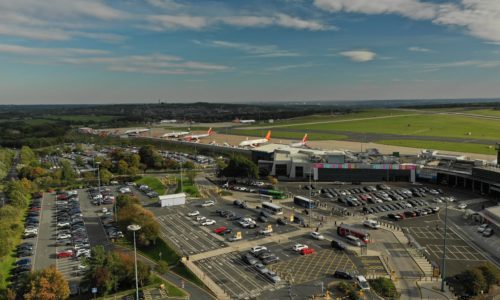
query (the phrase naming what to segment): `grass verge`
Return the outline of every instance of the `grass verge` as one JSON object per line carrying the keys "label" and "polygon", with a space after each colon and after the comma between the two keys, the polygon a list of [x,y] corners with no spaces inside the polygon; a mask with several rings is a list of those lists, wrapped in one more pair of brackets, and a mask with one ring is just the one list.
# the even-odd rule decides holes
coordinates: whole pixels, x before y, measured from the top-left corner
{"label": "grass verge", "polygon": [[14,265],[13,265],[16,259],[13,255],[7,255],[0,260],[0,291],[6,289],[8,284],[7,278],[8,279],[9,278],[11,269],[12,269]]}
{"label": "grass verge", "polygon": [[[274,131],[272,131],[272,139],[282,138],[285,139],[292,139],[301,140],[307,130],[308,129],[304,129],[304,132],[296,131],[298,132],[279,131],[279,129],[275,129],[269,128]],[[347,138],[347,136],[343,135],[324,133],[309,133],[308,136],[308,140],[316,141],[321,140],[342,140]],[[269,129],[262,129],[242,130],[235,129],[227,131],[228,133],[238,135],[248,136],[261,137],[265,136],[268,130]]]}
{"label": "grass verge", "polygon": [[495,155],[495,150],[493,142],[491,148],[487,145],[476,144],[466,143],[444,142],[437,141],[417,140],[381,140],[376,142],[376,143],[388,145],[427,149],[451,151],[469,153],[473,153],[491,155]]}
{"label": "grass verge", "polygon": [[[185,292],[173,285],[163,280],[157,276],[152,275],[152,283],[140,289],[141,290],[156,288],[163,284],[167,293],[168,297],[186,297],[188,296]],[[107,295],[99,298],[97,298],[103,300],[120,299],[125,296],[135,296],[135,289],[131,289],[130,290],[122,291],[111,295]]]}
{"label": "grass verge", "polygon": [[203,282],[188,269],[185,266],[185,265],[179,262],[178,264],[174,266],[171,270],[178,275],[186,279],[203,288],[205,288]]}
{"label": "grass verge", "polygon": [[135,181],[136,184],[141,185],[146,185],[148,186],[160,195],[164,195],[165,191],[165,187],[158,178],[150,176],[147,176]]}

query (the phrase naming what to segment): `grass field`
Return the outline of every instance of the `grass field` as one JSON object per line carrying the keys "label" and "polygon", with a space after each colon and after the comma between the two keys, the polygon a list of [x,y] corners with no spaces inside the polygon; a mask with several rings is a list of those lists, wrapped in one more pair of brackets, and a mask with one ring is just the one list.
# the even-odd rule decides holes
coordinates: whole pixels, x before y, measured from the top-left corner
{"label": "grass field", "polygon": [[476,114],[480,115],[489,116],[500,117],[500,108],[499,110],[489,109],[480,109],[478,110],[472,110],[462,111],[465,113]]}
{"label": "grass field", "polygon": [[158,178],[149,176],[147,176],[135,181],[136,184],[141,185],[143,184],[148,186],[160,195],[164,195],[165,191],[165,187]]}
{"label": "grass field", "polygon": [[305,125],[299,125],[288,127],[289,129],[306,130],[326,130],[347,131],[365,133],[393,134],[400,135],[409,136],[413,135],[418,136],[427,136],[482,139],[489,140],[496,140],[500,139],[500,122],[494,120],[476,119],[462,116],[440,115],[420,115],[412,117],[397,117],[382,119],[361,120],[332,123]]}
{"label": "grass field", "polygon": [[[283,131],[273,130],[271,138],[274,139],[278,138],[300,140],[304,137],[304,133],[300,132],[287,132]],[[241,135],[256,137],[264,137],[269,129],[263,129],[241,130],[234,129],[229,131],[230,134],[234,134]],[[347,137],[344,135],[333,134],[325,133],[312,133],[308,135],[308,140],[341,140]]]}
{"label": "grass field", "polygon": [[[393,109],[373,109],[369,110],[346,114],[320,114],[301,117],[283,120],[276,120],[271,124],[265,124],[271,127],[278,127],[281,125],[289,125],[306,123],[319,122],[324,122],[355,119],[362,118],[382,117],[386,116],[390,116],[418,114],[418,112],[410,111],[405,111]],[[256,124],[258,125],[241,126],[242,129],[258,127],[262,127],[262,125]]]}
{"label": "grass field", "polygon": [[463,143],[444,142],[436,141],[410,140],[382,140],[375,143],[389,145],[406,147],[417,148],[421,148],[437,150],[442,150],[459,152],[472,153],[484,154],[489,155],[495,155],[494,145],[490,148],[486,145]]}

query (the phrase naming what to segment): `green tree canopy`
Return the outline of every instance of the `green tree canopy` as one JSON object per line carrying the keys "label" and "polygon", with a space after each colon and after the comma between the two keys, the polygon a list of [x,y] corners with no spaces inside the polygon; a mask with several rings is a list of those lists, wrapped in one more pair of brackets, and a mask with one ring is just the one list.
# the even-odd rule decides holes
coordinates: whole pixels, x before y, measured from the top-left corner
{"label": "green tree canopy", "polygon": [[242,156],[235,156],[230,159],[229,163],[226,168],[222,171],[222,175],[226,177],[233,177],[250,178],[255,179],[253,178],[258,178],[258,168],[256,164],[250,160]]}

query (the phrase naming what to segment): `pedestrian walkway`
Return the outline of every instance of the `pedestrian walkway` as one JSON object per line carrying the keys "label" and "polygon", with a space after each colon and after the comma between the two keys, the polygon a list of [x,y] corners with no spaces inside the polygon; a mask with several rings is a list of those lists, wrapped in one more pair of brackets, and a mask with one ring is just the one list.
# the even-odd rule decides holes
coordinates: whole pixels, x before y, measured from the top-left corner
{"label": "pedestrian walkway", "polygon": [[432,278],[423,278],[425,279],[415,282],[420,289],[421,299],[456,299],[456,298],[446,285],[445,290],[443,293],[440,289],[441,285],[441,279],[434,279],[431,281]]}
{"label": "pedestrian walkway", "polygon": [[267,244],[267,243],[276,242],[276,243],[285,242],[291,238],[305,234],[310,232],[312,228],[300,228],[300,229],[282,234],[278,235],[274,235],[262,239],[247,241],[249,240],[244,240],[236,242],[231,243],[228,247],[220,248],[210,251],[193,255],[189,257],[189,261],[196,261],[201,260],[206,258],[228,253],[235,251],[239,251],[250,248],[256,245]]}

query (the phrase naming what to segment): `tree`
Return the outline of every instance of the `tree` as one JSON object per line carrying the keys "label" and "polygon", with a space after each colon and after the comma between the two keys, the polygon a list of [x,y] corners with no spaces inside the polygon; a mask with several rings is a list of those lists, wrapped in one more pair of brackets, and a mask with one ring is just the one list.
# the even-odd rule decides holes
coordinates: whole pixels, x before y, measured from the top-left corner
{"label": "tree", "polygon": [[272,176],[268,176],[268,179],[272,186],[276,186],[278,184],[278,180],[277,178]]}
{"label": "tree", "polygon": [[117,169],[118,173],[124,175],[122,174],[127,174],[128,170],[129,172],[129,167],[128,163],[125,160],[121,159],[123,160],[119,160],[117,164]]}
{"label": "tree", "polygon": [[64,279],[63,275],[52,264],[49,268],[34,272],[28,277],[27,288],[27,292],[24,296],[24,299],[29,300],[60,300],[69,298],[70,292],[68,282]]}
{"label": "tree", "polygon": [[140,168],[141,158],[142,157],[137,154],[132,154],[130,157],[129,166],[132,167]]}
{"label": "tree", "polygon": [[258,169],[257,165],[250,160],[242,156],[235,156],[230,159],[228,166],[223,170],[222,175],[226,177],[230,177],[257,178],[258,176]]}
{"label": "tree", "polygon": [[476,295],[483,291],[487,291],[487,283],[485,278],[481,270],[477,269],[470,269],[463,272],[459,277],[462,284],[466,292],[472,295]]}
{"label": "tree", "polygon": [[190,170],[194,169],[195,168],[195,164],[191,161],[185,161],[182,165],[183,169]]}
{"label": "tree", "polygon": [[85,161],[84,160],[81,156],[77,156],[75,159],[75,164],[80,167],[83,167],[85,165]]}
{"label": "tree", "polygon": [[62,160],[61,165],[62,163],[62,179],[66,182],[70,184],[75,180],[76,175],[74,170],[71,164],[68,160]]}
{"label": "tree", "polygon": [[20,163],[24,165],[32,165],[38,163],[38,158],[37,156],[30,147],[26,146],[24,146],[21,148],[20,157]]}
{"label": "tree", "polygon": [[146,166],[151,168],[154,167],[155,162],[154,159],[156,152],[155,148],[151,145],[147,145],[142,147],[141,147],[139,151],[139,155],[141,160],[141,163],[144,163]]}
{"label": "tree", "polygon": [[101,183],[105,184],[109,184],[109,183],[113,177],[113,174],[107,169],[101,169],[100,172],[100,177]]}
{"label": "tree", "polygon": [[494,266],[490,263],[487,263],[487,264],[480,266],[479,269],[482,273],[484,277],[489,290],[490,286],[498,284],[500,281],[500,270]]}

